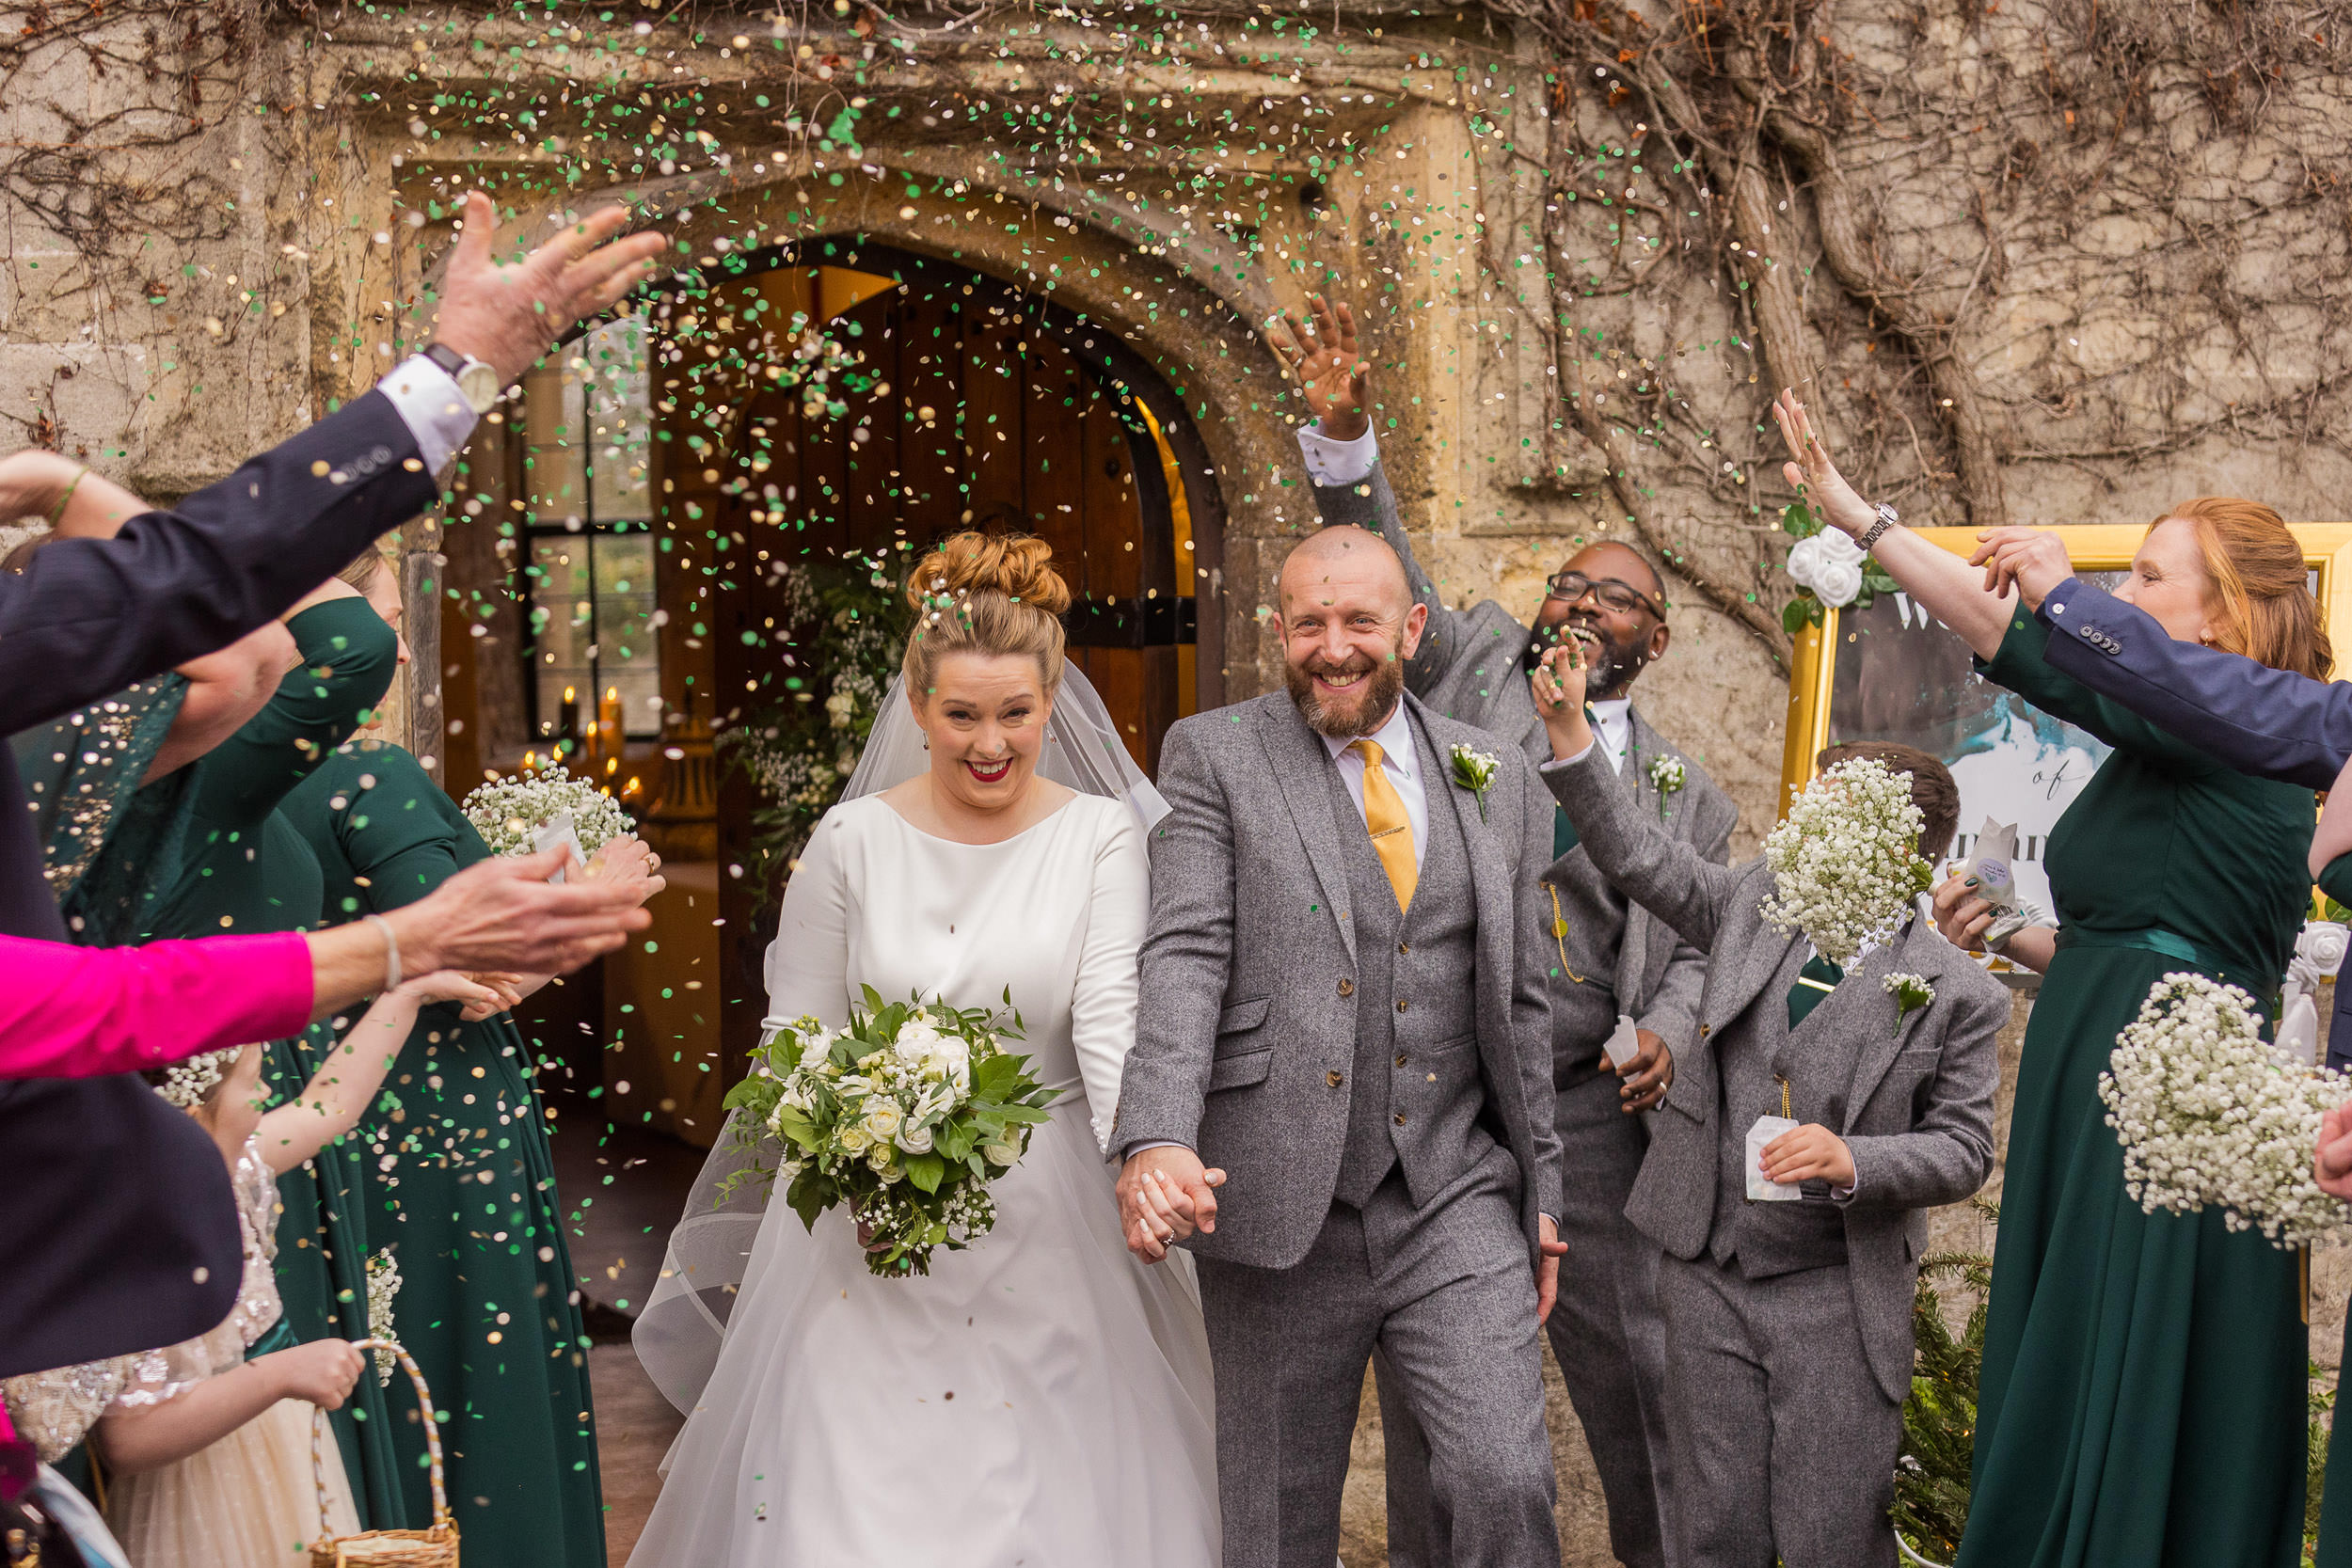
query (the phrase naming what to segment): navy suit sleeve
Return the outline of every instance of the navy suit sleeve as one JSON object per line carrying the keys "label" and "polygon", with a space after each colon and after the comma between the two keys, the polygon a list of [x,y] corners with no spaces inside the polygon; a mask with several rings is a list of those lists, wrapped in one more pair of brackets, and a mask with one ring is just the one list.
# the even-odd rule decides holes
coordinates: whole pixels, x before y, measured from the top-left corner
{"label": "navy suit sleeve", "polygon": [[62,539],[35,553],[23,575],[0,575],[0,734],[15,734],[232,641],[281,612],[348,562],[370,540],[424,509],[437,494],[413,436],[389,398],[373,390],[330,418],[245,464],[227,479],[189,495],[177,508],[134,516],[113,539]]}
{"label": "navy suit sleeve", "polygon": [[2050,594],[2038,615],[2052,629],[2045,656],[2049,663],[2087,688],[2122,705],[2212,757],[2242,772],[2327,791],[2352,752],[2352,688],[2267,667],[2234,653],[2173,640],[2146,613],[2079,579],[2070,579]]}

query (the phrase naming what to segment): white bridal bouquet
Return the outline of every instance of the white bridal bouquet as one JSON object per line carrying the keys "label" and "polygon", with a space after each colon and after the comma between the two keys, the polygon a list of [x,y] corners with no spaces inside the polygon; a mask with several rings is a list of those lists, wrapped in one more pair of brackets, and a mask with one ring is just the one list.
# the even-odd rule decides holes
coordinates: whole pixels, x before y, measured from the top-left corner
{"label": "white bridal bouquet", "polygon": [[2259,1228],[2275,1245],[2291,1248],[2332,1233],[2347,1220],[2346,1205],[2320,1191],[2313,1179],[2313,1152],[2322,1115],[2352,1094],[2352,1080],[2291,1060],[2261,1037],[2254,1000],[2242,990],[2192,973],[2172,973],[2153,986],[2136,1021],[2120,1034],[2099,1090],[2125,1154],[2126,1188],[2147,1212],[2191,1212],[2218,1206],[2230,1230]]}
{"label": "white bridal bouquet", "polygon": [[1767,835],[1763,853],[1775,878],[1775,891],[1761,905],[1764,918],[1783,932],[1799,928],[1825,958],[1843,967],[1867,944],[1888,939],[1910,911],[1913,899],[1932,882],[1932,866],[1917,851],[1924,817],[1912,799],[1908,781],[1873,757],[1842,761],[1812,781],[1794,800],[1786,817]]}
{"label": "white bridal bouquet", "polygon": [[1018,1013],[1009,1026],[993,1024],[987,1009],[960,1009],[933,1001],[885,1005],[869,986],[844,1030],[828,1030],[813,1016],[778,1028],[755,1053],[751,1074],[727,1094],[726,1108],[744,1110],[737,1136],[752,1148],[771,1134],[786,1147],[779,1168],[755,1164],[736,1180],[788,1182],[787,1202],[810,1228],[826,1210],[844,1206],[869,1232],[868,1270],[883,1278],[928,1273],[933,1248],[961,1249],[993,1227],[995,1209],[988,1185],[1025,1153],[1033,1126],[1046,1119],[1052,1096],[1028,1073],[1026,1057],[1007,1053],[1001,1042],[1021,1037]]}
{"label": "white bridal bouquet", "polygon": [[537,850],[542,831],[565,819],[576,835],[583,860],[611,839],[630,833],[630,823],[613,800],[586,781],[560,771],[486,783],[469,794],[461,808],[495,855],[524,855]]}

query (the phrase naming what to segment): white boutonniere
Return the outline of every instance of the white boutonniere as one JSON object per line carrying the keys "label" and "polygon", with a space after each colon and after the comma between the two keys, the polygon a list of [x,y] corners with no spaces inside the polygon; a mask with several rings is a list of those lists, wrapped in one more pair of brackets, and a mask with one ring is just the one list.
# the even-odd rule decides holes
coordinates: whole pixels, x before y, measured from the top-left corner
{"label": "white boutonniere", "polygon": [[1648,771],[1649,780],[1660,796],[1660,810],[1661,818],[1665,816],[1668,798],[1683,789],[1686,782],[1685,766],[1678,758],[1661,756],[1652,760]]}
{"label": "white boutonniere", "polygon": [[1476,797],[1483,822],[1486,820],[1486,792],[1490,788],[1499,767],[1499,757],[1479,752],[1465,744],[1457,743],[1450,747],[1450,757],[1453,781],[1459,786],[1470,790]]}
{"label": "white boutonniere", "polygon": [[1925,977],[1913,974],[1897,972],[1886,974],[1882,981],[1883,990],[1896,999],[1898,1006],[1897,1033],[1900,1031],[1904,1021],[1911,1011],[1924,1008],[1931,1003],[1935,994],[1934,988]]}

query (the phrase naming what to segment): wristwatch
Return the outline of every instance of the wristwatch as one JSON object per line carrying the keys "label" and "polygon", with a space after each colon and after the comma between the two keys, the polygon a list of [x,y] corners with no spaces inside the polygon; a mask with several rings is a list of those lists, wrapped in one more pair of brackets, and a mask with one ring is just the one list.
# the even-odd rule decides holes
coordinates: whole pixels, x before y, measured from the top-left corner
{"label": "wristwatch", "polygon": [[1887,531],[1899,523],[1899,514],[1891,504],[1881,502],[1875,508],[1878,519],[1857,541],[1860,549],[1867,554]]}
{"label": "wristwatch", "polygon": [[486,362],[465,355],[444,343],[437,341],[428,344],[422,351],[422,356],[449,373],[455,381],[468,405],[477,414],[485,413],[498,400],[503,385],[495,369]]}

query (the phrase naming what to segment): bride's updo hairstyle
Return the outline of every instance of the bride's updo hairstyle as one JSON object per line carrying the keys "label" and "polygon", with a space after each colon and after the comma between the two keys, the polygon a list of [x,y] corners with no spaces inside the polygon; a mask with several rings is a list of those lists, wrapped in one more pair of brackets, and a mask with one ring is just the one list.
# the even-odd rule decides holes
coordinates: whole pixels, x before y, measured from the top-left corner
{"label": "bride's updo hairstyle", "polygon": [[917,616],[904,655],[903,671],[909,693],[921,703],[935,689],[938,662],[952,654],[1021,655],[1036,660],[1049,699],[1058,687],[1063,671],[1065,638],[1059,616],[1073,602],[1070,589],[1052,564],[1050,545],[1034,535],[962,532],[952,536],[922,558],[908,579],[907,594]]}

